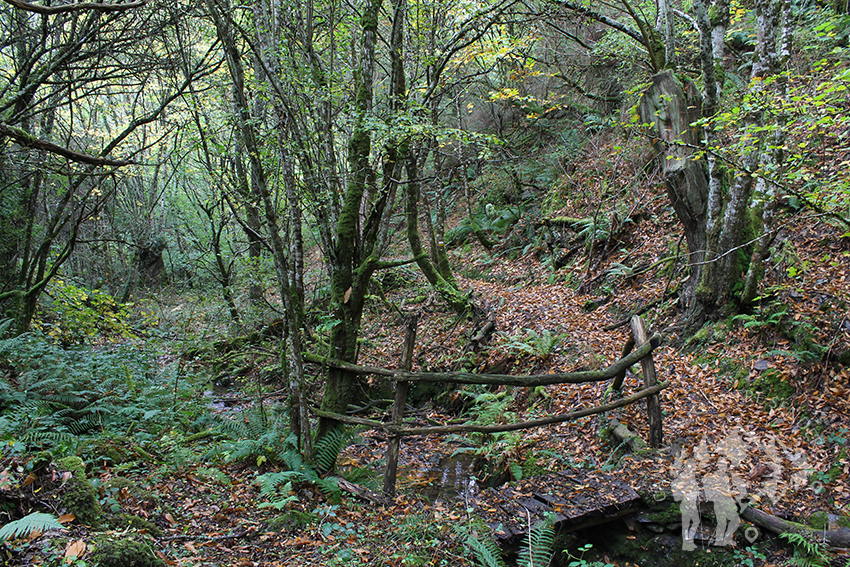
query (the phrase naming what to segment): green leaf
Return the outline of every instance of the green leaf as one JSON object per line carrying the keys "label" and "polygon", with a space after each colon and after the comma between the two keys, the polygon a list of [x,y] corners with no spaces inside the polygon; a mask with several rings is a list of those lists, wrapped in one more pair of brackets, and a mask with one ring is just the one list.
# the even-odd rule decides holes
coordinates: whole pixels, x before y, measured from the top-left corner
{"label": "green leaf", "polygon": [[29,537],[50,530],[65,530],[56,517],[50,514],[34,512],[18,520],[13,521],[0,528],[0,541],[4,541]]}

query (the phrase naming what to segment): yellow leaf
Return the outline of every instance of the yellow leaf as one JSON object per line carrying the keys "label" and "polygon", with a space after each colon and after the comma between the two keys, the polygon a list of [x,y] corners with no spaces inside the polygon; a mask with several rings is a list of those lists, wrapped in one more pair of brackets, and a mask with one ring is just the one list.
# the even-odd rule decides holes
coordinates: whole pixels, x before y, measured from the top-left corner
{"label": "yellow leaf", "polygon": [[67,513],[62,515],[58,518],[58,522],[62,524],[70,523],[74,521],[75,519],[75,515],[70,513]]}

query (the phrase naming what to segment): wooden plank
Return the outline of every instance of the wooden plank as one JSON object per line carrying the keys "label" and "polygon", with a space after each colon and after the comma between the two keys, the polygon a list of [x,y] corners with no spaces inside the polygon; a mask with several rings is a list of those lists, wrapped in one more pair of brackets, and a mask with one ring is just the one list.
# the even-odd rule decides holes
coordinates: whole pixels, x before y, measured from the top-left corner
{"label": "wooden plank", "polygon": [[472,504],[476,514],[493,530],[496,538],[500,540],[515,539],[527,533],[529,525],[533,526],[542,521],[550,514],[554,515],[558,529],[570,531],[610,521],[633,510],[640,501],[640,496],[628,485],[610,476],[573,471],[564,471],[534,477],[497,488],[486,489],[474,499]]}

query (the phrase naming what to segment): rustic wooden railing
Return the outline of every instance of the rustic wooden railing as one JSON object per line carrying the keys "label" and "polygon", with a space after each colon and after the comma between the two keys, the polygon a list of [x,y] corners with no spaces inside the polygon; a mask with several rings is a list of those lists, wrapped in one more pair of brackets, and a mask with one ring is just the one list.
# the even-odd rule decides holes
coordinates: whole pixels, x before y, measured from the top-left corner
{"label": "rustic wooden railing", "polygon": [[[400,369],[396,370],[352,364],[314,355],[305,355],[305,360],[339,368],[355,373],[376,375],[395,382],[395,396],[390,422],[385,422],[313,409],[316,415],[344,423],[361,425],[382,430],[388,434],[387,462],[383,490],[385,495],[394,496],[401,439],[405,436],[470,432],[493,433],[526,429],[560,423],[613,410],[647,398],[647,415],[649,430],[648,446],[656,448],[661,446],[663,434],[659,393],[668,383],[657,381],[652,352],[661,343],[659,334],[649,337],[643,320],[637,316],[631,319],[632,334],[625,346],[620,359],[603,370],[519,376],[499,374],[477,374],[466,372],[411,372],[412,362],[418,317],[408,318]],[[463,384],[484,384],[529,387],[570,383],[583,383],[613,380],[611,389],[616,395],[621,392],[627,369],[637,363],[641,364],[644,381],[643,388],[628,396],[616,398],[608,403],[567,413],[514,423],[487,426],[470,424],[417,427],[403,427],[403,418],[410,382],[437,382]]]}

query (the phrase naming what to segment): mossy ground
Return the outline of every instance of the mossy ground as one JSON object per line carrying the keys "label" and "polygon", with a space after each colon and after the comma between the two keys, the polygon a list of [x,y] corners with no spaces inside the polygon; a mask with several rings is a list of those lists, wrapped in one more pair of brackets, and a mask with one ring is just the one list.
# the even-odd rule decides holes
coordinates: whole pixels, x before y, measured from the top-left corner
{"label": "mossy ground", "polygon": [[120,540],[102,540],[95,549],[90,558],[91,563],[98,567],[165,567],[164,561],[156,556],[149,545],[137,539],[122,539]]}

